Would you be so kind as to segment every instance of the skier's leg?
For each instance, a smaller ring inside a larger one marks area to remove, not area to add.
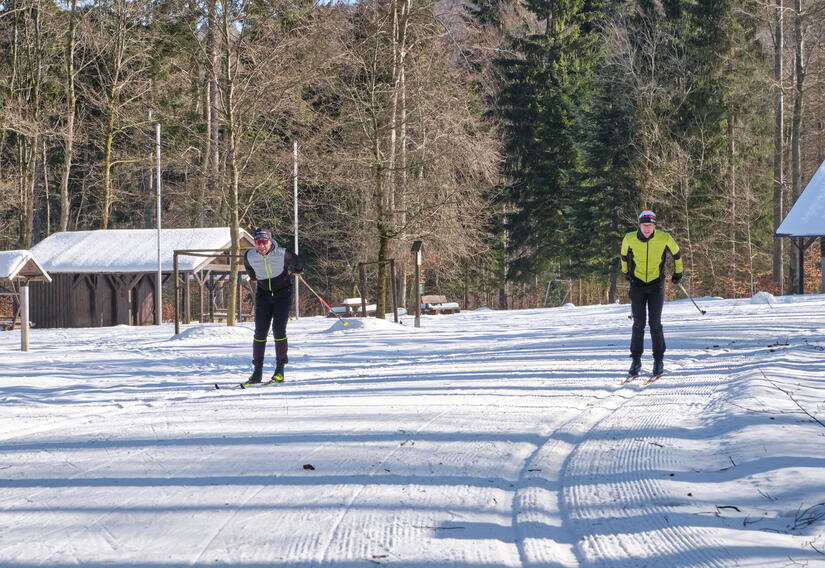
[[[272,303],[269,297],[261,293],[256,294],[255,309],[255,329],[253,343],[253,377],[260,378],[264,361],[267,337],[271,321],[273,316]]]
[[[664,299],[664,286],[657,286],[650,289],[648,295],[648,311],[654,361],[662,361],[666,348],[661,317]]]
[[[273,311],[272,328],[275,341],[276,357],[276,373],[283,375],[285,365],[288,363],[288,342],[287,338],[286,327],[292,303],[292,297],[291,288],[283,291],[279,291],[276,296],[273,307]]]
[[[644,331],[646,323],[646,306],[644,290],[641,286],[635,286],[631,284],[629,292],[633,317],[632,334],[630,347],[631,355],[634,360],[634,362],[640,358],[644,350]]]

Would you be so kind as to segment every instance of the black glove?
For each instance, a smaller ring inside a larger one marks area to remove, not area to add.
[[[682,273],[674,273],[671,280],[674,285],[678,285],[681,281],[683,276]]]

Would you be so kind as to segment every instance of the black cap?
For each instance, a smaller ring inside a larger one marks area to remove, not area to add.
[[[272,239],[271,235],[271,231],[267,228],[258,228],[255,233],[254,240],[263,240],[263,239],[271,241]]]

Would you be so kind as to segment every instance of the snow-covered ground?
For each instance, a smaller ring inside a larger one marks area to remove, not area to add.
[[[19,352],[19,331],[0,333],[0,566],[139,566],[346,567],[385,565],[415,567],[582,566],[636,567],[759,566],[825,566],[825,295],[737,300],[699,299],[704,316],[688,301],[668,303],[664,311],[668,375],[651,385],[617,383],[628,367],[629,307],[621,305],[501,312],[488,310],[422,318],[422,326],[360,319],[345,327],[335,320],[308,317],[289,324],[291,362],[285,384],[276,387],[232,388],[248,373],[252,335],[250,327],[190,326],[175,338],[171,326],[32,331],[30,352]]]

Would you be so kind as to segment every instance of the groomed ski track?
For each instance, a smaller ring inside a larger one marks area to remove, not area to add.
[[[246,339],[228,348],[199,340],[168,340],[163,331],[117,330],[104,334],[41,330],[42,340],[56,332],[98,370],[96,377],[81,376],[55,347],[47,356],[57,380],[46,387],[26,379],[27,355],[13,356],[21,387],[2,385],[0,400],[13,413],[0,423],[0,556],[1,566],[149,566],[342,567],[373,566],[551,567],[602,566],[623,568],[768,566],[791,556],[812,566],[822,558],[812,551],[806,556],[786,534],[769,538],[729,515],[737,503],[702,497],[707,483],[723,485],[744,479],[759,468],[734,470],[732,429],[725,424],[726,397],[734,381],[770,369],[774,342],[789,350],[808,350],[810,342],[789,341],[784,325],[759,306],[713,319],[713,340],[691,305],[666,305],[665,328],[669,344],[668,373],[655,383],[617,385],[627,366],[627,306],[578,307],[579,318],[568,321],[564,309],[460,314],[460,327],[450,319],[426,318],[424,330],[382,328],[325,333],[331,322],[317,319],[290,325],[292,363],[285,383],[272,388],[215,390],[212,383],[229,384],[248,359]],[[782,318],[821,341],[825,317],[811,318],[810,307],[783,306]],[[814,365],[823,366],[822,351],[803,351]],[[23,433],[11,421],[28,425]]]

